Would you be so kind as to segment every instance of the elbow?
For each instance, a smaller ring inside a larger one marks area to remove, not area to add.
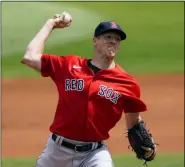
[[[31,60],[27,55],[24,55],[24,56],[21,61],[22,64],[29,64]]]
[[[21,61],[21,63],[26,65],[30,67],[39,71],[40,71],[41,67],[41,54],[37,54],[35,50],[31,48],[28,47],[26,50],[26,51]]]
[[[31,50],[28,46],[26,50],[26,51],[21,61],[22,64],[28,64],[32,59],[32,48]]]
[[[28,61],[25,57],[26,56],[24,56],[21,61],[22,64],[26,64],[27,60]]]

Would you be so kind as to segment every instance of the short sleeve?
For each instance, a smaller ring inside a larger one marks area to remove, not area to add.
[[[130,113],[143,112],[147,110],[147,107],[145,103],[141,100],[140,95],[141,97],[140,89],[139,85],[137,83],[133,83],[128,92],[130,93],[126,95],[128,96],[124,96],[123,101],[124,99],[123,104],[124,112],[126,113]]]
[[[123,104],[124,112],[126,113],[130,113],[143,112],[147,110],[147,106],[146,105],[142,100],[135,98],[128,98],[124,100],[124,106]]]
[[[55,77],[56,79],[56,75],[59,70],[61,70],[63,62],[63,56],[59,56],[48,54],[43,54],[41,58],[41,75],[44,77],[50,77],[54,79]]]

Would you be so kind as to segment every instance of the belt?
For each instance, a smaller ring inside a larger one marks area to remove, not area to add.
[[[75,150],[75,152],[84,152],[89,151],[93,149],[93,144],[91,143],[83,145],[76,145],[69,142],[65,141],[65,139],[64,139],[61,144],[61,146],[67,147],[67,148]],[[52,138],[54,142],[56,141],[57,137],[57,135],[56,134],[52,134]],[[100,142],[98,142],[98,146],[95,148],[97,149],[101,148],[103,144]]]

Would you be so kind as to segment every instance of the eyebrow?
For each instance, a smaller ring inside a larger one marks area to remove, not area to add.
[[[118,35],[110,34],[106,34],[103,36],[113,36],[121,39],[122,38]]]

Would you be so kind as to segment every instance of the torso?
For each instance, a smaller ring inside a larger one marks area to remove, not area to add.
[[[59,93],[59,99],[53,123],[50,128],[51,131],[67,138],[82,141],[98,141],[105,140],[109,138],[109,132],[121,118],[123,112],[124,98],[123,93],[127,94],[129,97],[131,92],[127,91],[127,86],[132,86],[132,78],[127,74],[117,65],[115,69],[105,70],[98,70],[94,72],[88,65],[88,60],[81,58],[77,56],[71,56],[63,58],[61,68],[58,72],[56,77],[52,78],[56,85]]]

